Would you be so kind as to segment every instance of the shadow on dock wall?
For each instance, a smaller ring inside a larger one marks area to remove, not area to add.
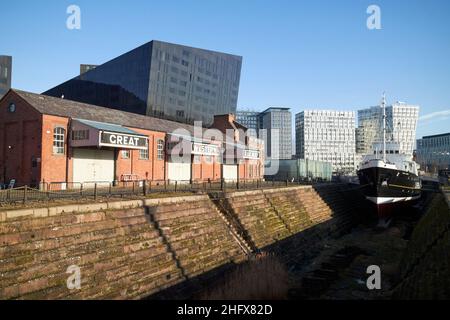
[[[410,300],[421,299],[437,299],[446,300],[450,299],[450,208],[443,194],[439,193],[433,197],[428,210],[421,219],[411,235],[411,239],[402,259],[401,268],[401,279],[394,291],[393,296],[394,299]]]
[[[329,185],[314,187],[299,187],[237,192],[223,195],[223,201],[229,210],[224,215],[207,195],[148,200],[153,204],[137,208],[135,201],[122,202],[132,207],[116,207],[117,203],[95,203],[78,206],[30,210],[32,216],[24,216],[24,210],[8,212],[7,218],[2,212],[0,223],[0,299],[181,299],[204,296],[204,288],[214,288],[227,281],[227,274],[233,279],[239,278],[233,271],[240,264],[239,274],[245,275],[247,255],[246,249],[237,241],[239,230],[245,230],[254,247],[259,251],[271,253],[286,267],[300,263],[315,251],[313,246],[325,238],[349,231],[364,204],[358,203],[357,191],[345,185]],[[81,271],[81,289],[71,290],[67,289],[67,267],[77,265]],[[249,266],[249,270],[265,270],[259,267]],[[262,263],[271,269],[276,263]]]
[[[310,188],[268,191],[238,192],[227,194],[221,200],[223,206],[233,218],[234,227],[248,233],[243,237],[249,239],[257,248],[258,254],[242,264],[228,264],[192,278],[160,292],[148,297],[149,299],[287,299],[288,281],[288,271],[294,271],[319,253],[324,240],[330,237],[337,237],[351,230],[361,216],[361,210],[368,211],[363,196],[357,191],[349,186],[320,186],[314,190]],[[352,206],[348,205],[348,199],[352,199]]]

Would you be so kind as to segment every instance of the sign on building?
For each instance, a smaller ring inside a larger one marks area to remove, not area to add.
[[[245,159],[249,159],[258,160],[260,158],[259,151],[257,150],[246,149],[244,150],[243,151],[243,158]]]
[[[100,139],[99,146],[118,147],[122,148],[137,149],[147,149],[148,143],[148,139],[143,136],[138,136],[119,133],[116,133],[101,131],[100,135]]]
[[[207,144],[193,143],[192,146],[192,154],[201,155],[205,155],[216,156],[220,154],[218,146],[214,145]]]

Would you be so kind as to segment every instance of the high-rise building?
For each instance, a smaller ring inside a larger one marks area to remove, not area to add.
[[[416,130],[419,113],[419,106],[411,105],[401,102],[397,102],[392,105],[386,107],[386,136],[387,140],[393,140],[400,143],[400,153],[412,155],[415,143]],[[372,144],[382,141],[382,109],[378,106],[358,110],[357,144],[356,149],[359,154],[365,154],[372,153]]]
[[[381,137],[380,132],[382,116],[381,108],[379,106],[375,106],[366,109],[358,110],[358,126],[356,129],[356,152],[363,155],[368,154],[372,152],[372,145]]]
[[[422,170],[435,173],[439,170],[444,169],[450,169],[450,133],[441,134],[428,136],[425,136],[421,139],[417,139],[416,160],[420,165]]]
[[[176,121],[191,123],[196,120],[203,121],[204,125],[212,124],[214,115],[222,114],[235,113],[238,96],[242,58],[239,56],[163,42],[154,40],[128,52],[45,92],[44,94],[92,104]]]
[[[80,64],[80,75],[81,75],[91,70],[96,68],[99,65],[85,64]]]
[[[332,164],[334,172],[342,174],[353,174],[355,170],[355,112],[351,111],[317,110],[306,110],[296,114],[295,122],[296,136],[296,154],[298,158],[328,162]]]
[[[259,117],[260,113],[255,111],[247,111],[239,110],[237,111],[236,112],[236,121],[248,128],[248,133],[254,136],[256,136],[258,132],[259,128]]]
[[[0,98],[11,88],[12,68],[12,57],[10,56],[0,55]]]
[[[289,108],[281,107],[270,107],[259,114],[258,118],[259,138],[266,140],[267,159],[292,159],[292,116]]]

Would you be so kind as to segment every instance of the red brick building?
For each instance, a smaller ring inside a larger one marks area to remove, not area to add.
[[[263,179],[263,147],[259,140],[240,139],[246,128],[237,123],[231,115],[217,116],[211,129],[224,133],[229,129],[234,130],[231,149],[242,150],[233,155],[227,151],[225,138],[207,137],[203,136],[207,129],[180,123],[42,95],[11,89],[0,101],[0,183],[9,183],[13,178],[17,185],[38,185],[43,182],[80,183],[91,182],[107,182],[132,180],[169,181],[193,181],[251,179]],[[183,159],[177,159],[171,153],[182,146]],[[227,161],[224,165],[225,160],[234,157],[234,161]]]

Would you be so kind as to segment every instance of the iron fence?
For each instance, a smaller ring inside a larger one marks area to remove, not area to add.
[[[74,199],[91,198],[96,199],[100,197],[121,197],[144,196],[154,193],[169,192],[201,192],[228,191],[246,189],[248,190],[264,188],[307,184],[311,184],[318,181],[290,180],[283,181],[271,180],[241,180],[234,181],[217,180],[213,181],[183,181],[149,180],[110,182],[103,181],[79,183],[73,182],[68,183],[64,182],[44,182],[30,186],[29,184],[13,188],[8,188],[0,190],[0,203],[5,203],[37,201],[42,201],[60,199]]]

